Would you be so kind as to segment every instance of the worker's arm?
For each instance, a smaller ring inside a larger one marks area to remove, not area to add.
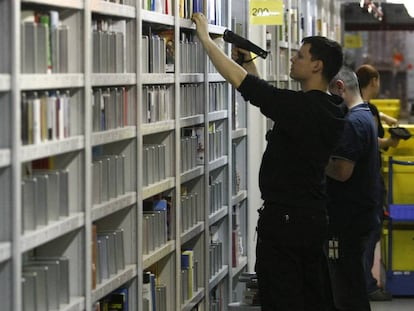
[[[241,55],[242,53],[244,62],[241,64],[244,69],[250,74],[260,77],[255,64],[252,57],[251,53],[249,51],[233,46],[232,51],[232,58],[233,60],[237,60],[239,56],[240,53]]]
[[[398,120],[382,112],[379,112],[380,120],[386,123],[387,125],[392,126],[397,126],[398,124]]]
[[[343,182],[347,181],[352,175],[354,167],[354,163],[352,161],[344,159],[336,158],[330,158],[329,162],[325,170],[326,175],[335,180]]]
[[[213,64],[220,74],[231,84],[236,88],[238,88],[248,73],[243,67],[239,65],[225,54],[223,50],[219,48],[216,44],[210,37],[208,30],[208,23],[206,17],[201,13],[194,13],[192,16],[192,20],[196,25],[197,35],[205,50]]]
[[[398,146],[400,139],[396,137],[390,136],[391,137],[383,138],[378,138],[378,144],[380,149],[389,149],[387,148],[392,147],[394,148]]]

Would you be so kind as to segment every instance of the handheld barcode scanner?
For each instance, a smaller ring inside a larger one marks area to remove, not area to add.
[[[223,40],[229,43],[233,44],[238,47],[254,53],[255,54],[265,59],[270,52],[264,50],[250,41],[236,34],[227,28],[224,32],[223,36]],[[239,58],[237,60],[237,64],[241,64],[245,61],[244,60],[243,54],[239,54]]]

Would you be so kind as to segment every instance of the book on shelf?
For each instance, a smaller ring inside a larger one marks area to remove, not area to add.
[[[97,259],[98,277],[97,279],[99,280],[98,284],[102,282],[110,277],[109,262],[109,254],[108,250],[109,246],[109,239],[110,238],[105,235],[101,236],[97,236],[97,251],[98,257]]]
[[[195,128],[182,128],[181,133],[181,141],[180,139],[181,147],[181,171],[184,172],[194,168],[197,166],[197,157],[198,139]]]
[[[172,15],[172,11],[173,9],[172,4],[172,0],[143,0],[142,3],[142,9],[147,10],[159,13],[168,15]]]
[[[180,107],[180,111],[181,117],[185,117],[197,115],[202,113],[204,102],[203,93],[204,87],[202,84],[194,83],[189,83],[187,84],[180,84],[180,96],[181,100]]]
[[[188,290],[186,298],[191,299],[192,298],[194,294],[196,289],[194,264],[195,260],[194,255],[194,251],[192,250],[186,250],[181,253],[181,269],[187,271],[187,279],[185,280],[186,284],[185,288]]]
[[[100,304],[100,306],[101,310],[106,311],[128,311],[128,289],[125,287],[121,287],[123,288],[118,289],[101,299]]]
[[[165,64],[166,62],[165,68],[165,72],[169,73],[173,73],[175,69],[175,38],[174,29],[168,29],[160,31],[159,30],[158,35],[163,39],[165,43]]]
[[[110,268],[111,274],[115,274],[125,269],[125,258],[124,235],[124,230],[120,228],[121,229],[105,230],[97,230],[97,236],[105,235],[109,237],[109,244],[110,248],[109,250],[110,264]]]
[[[39,227],[48,225],[50,222],[69,215],[69,209],[68,194],[69,190],[68,179],[69,172],[63,169],[61,170],[39,169],[38,167],[48,166],[50,162],[46,159],[31,162],[32,166],[28,168],[27,175],[23,176],[21,184],[22,206],[22,232],[39,229]]]
[[[26,308],[23,310],[49,310],[49,305],[47,287],[47,268],[41,267],[23,267],[22,276],[24,281],[22,285],[23,304]]]
[[[149,230],[146,232],[144,232],[144,236],[149,242],[147,251],[149,252],[163,245],[167,242],[168,236],[167,220],[168,218],[167,204],[165,200],[163,200],[155,204],[152,202],[144,201],[143,210],[144,215],[150,217],[144,217],[144,221],[147,222],[144,226],[144,229]],[[164,208],[160,205],[165,206]],[[154,208],[158,208],[157,210]]]
[[[39,96],[38,92],[27,93],[23,91],[21,99],[22,119],[22,144],[38,144],[42,142],[51,141],[57,139],[63,139],[69,137],[71,132],[70,125],[70,116],[71,96],[69,91],[59,92],[61,91],[45,91]]]
[[[219,7],[217,4],[217,0],[207,0],[207,17],[209,24],[216,24],[217,20],[216,16],[217,10]]]
[[[96,19],[92,20],[92,43],[93,55],[94,55],[92,67],[94,73],[124,73],[126,66],[126,20]]]
[[[31,261],[26,265],[22,268],[26,271],[37,271],[39,275],[42,274],[46,277],[46,287],[47,295],[46,293],[47,300],[47,304],[50,309],[59,309],[60,303],[60,289],[59,291],[60,270],[58,264],[54,263],[50,263],[34,262]]]
[[[70,274],[69,265],[69,258],[62,256],[56,256],[58,257],[50,256],[37,256],[31,258],[30,264],[36,263],[37,264],[43,264],[47,266],[52,266],[56,271],[58,278],[58,282],[59,286],[58,288],[59,304],[69,304],[70,300],[70,287],[69,278]]]
[[[203,12],[203,0],[178,0],[179,2],[179,16],[182,18],[190,19],[192,14],[198,12]]]
[[[198,208],[199,196],[197,192],[191,191],[193,192],[187,192],[187,191],[181,195],[182,213],[182,224],[183,222],[182,232],[183,232],[196,225],[198,221],[198,214],[199,216]]]
[[[142,45],[141,52],[142,54],[141,59],[142,69],[142,73],[148,73],[150,72],[149,65],[150,60],[149,51],[149,36],[147,35],[143,35],[142,38]]]
[[[21,36],[21,44],[22,48],[21,59],[22,68],[21,69],[22,73],[40,73],[43,69],[45,74],[48,68],[41,68],[43,61],[38,59],[38,46],[42,45],[38,40],[37,36],[40,31],[46,30],[43,24],[39,24],[39,32],[37,23],[35,21],[35,15],[33,11],[23,11],[21,15],[22,19]],[[47,55],[44,55],[46,60]]]
[[[157,86],[143,86],[142,102],[143,114],[142,113],[144,123],[151,123],[170,120],[172,118],[171,113],[171,105],[173,94],[172,88],[165,85]]]
[[[143,294],[142,292],[143,299],[144,311],[158,311],[156,307],[155,290],[156,286],[155,281],[155,275],[152,273],[148,271],[144,271],[143,278]]]
[[[238,229],[233,229],[232,232],[232,267],[238,267],[240,258],[240,247],[239,243],[240,243],[239,237],[239,233]]]
[[[166,46],[164,38],[162,37],[157,33],[153,33],[151,37],[150,38],[150,72],[155,73],[165,73],[166,71],[165,66],[166,68]]]
[[[97,226],[96,224],[92,224],[92,236],[91,253],[92,265],[91,263],[92,283],[92,289],[95,289],[97,285],[97,255],[98,257],[97,250]]]
[[[69,186],[69,171],[65,169],[43,169],[39,166],[33,163],[33,167],[32,176],[39,178],[47,178],[47,186],[48,202],[51,202],[48,205],[48,220],[50,221],[57,220],[61,217],[69,216],[69,204],[68,200]]]
[[[21,184],[22,190],[22,215],[23,213],[22,222],[22,231],[28,231],[35,230],[37,226],[35,210],[37,201],[36,199],[37,189],[37,178],[27,178],[22,180]]]
[[[221,268],[223,264],[223,246],[221,241],[219,240],[213,240],[210,242],[209,249],[210,269],[210,277],[214,276]]]
[[[94,132],[102,131],[124,127],[128,125],[128,99],[127,92],[125,87],[110,87],[108,88],[95,88],[92,93],[92,127]]]
[[[22,66],[21,69],[22,73],[64,73],[68,72],[69,62],[68,56],[69,38],[69,27],[61,23],[59,19],[59,12],[53,10],[46,12],[27,10],[23,10],[21,15],[22,33],[21,37],[22,55],[21,62]]]
[[[155,287],[156,293],[155,299],[156,301],[157,311],[167,311],[167,286],[164,284],[157,284],[156,289]]]
[[[143,148],[144,168],[143,177],[143,181],[144,187],[154,183],[158,182],[166,178],[166,144],[144,144]]]
[[[215,181],[211,181],[210,179],[209,184],[210,205],[210,214],[212,214],[216,212],[221,209],[223,200],[222,198],[222,194],[223,190],[222,191],[223,184],[220,180]]]
[[[97,229],[96,238],[96,258],[95,262],[96,268],[96,284],[99,284],[103,281],[125,269],[125,251],[123,239],[123,229],[105,230],[106,231]]]
[[[51,40],[50,45],[51,50],[52,68],[52,72],[57,73],[63,73],[68,72],[69,58],[68,60],[69,34],[69,27],[60,23],[59,18],[59,11],[50,11],[50,36]]]
[[[193,128],[188,128],[184,130],[183,135],[188,136],[195,136],[197,139],[196,144],[197,142],[196,153],[197,157],[196,160],[196,164],[198,165],[202,165],[204,164],[205,154],[204,155],[205,148],[204,141],[205,143],[204,130],[204,126],[200,125]]]
[[[211,290],[209,295],[210,305],[214,311],[219,311],[223,310],[224,304],[225,304],[224,289],[225,284],[222,282],[215,287]]]
[[[93,204],[99,204],[106,202],[119,196],[125,194],[126,189],[125,182],[126,162],[125,155],[122,154],[118,155],[106,155],[101,153],[100,148],[94,148],[95,152],[94,153],[92,166],[93,188]]]

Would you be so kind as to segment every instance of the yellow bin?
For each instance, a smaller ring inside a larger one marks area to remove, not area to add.
[[[400,114],[401,105],[399,99],[373,99],[369,101],[376,106],[380,112],[382,112],[388,115],[397,119],[399,118]]]
[[[393,169],[394,171],[393,181],[394,203],[399,204],[414,204],[414,167],[410,166],[394,165]],[[382,167],[384,177],[388,190],[388,157],[391,156],[397,160],[408,161],[414,161],[414,124],[402,124],[399,126],[406,128],[413,136],[407,140],[400,140],[399,145],[395,148],[390,148],[382,153],[383,162]],[[389,135],[388,130],[389,126],[384,126],[387,138]]]
[[[412,226],[406,226],[394,225],[392,235],[393,239],[392,244],[392,267],[388,267],[388,253],[389,249],[388,244],[388,229],[384,229],[382,240],[381,242],[382,244],[381,251],[382,249],[382,259],[386,267],[391,270],[402,271],[414,271],[414,230]]]

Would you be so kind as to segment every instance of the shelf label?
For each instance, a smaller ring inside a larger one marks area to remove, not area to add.
[[[345,34],[344,37],[344,47],[347,48],[352,49],[361,48],[363,47],[363,43],[362,36],[359,34],[352,35],[348,34]]]
[[[250,20],[251,24],[262,25],[283,25],[283,0],[250,0]]]

